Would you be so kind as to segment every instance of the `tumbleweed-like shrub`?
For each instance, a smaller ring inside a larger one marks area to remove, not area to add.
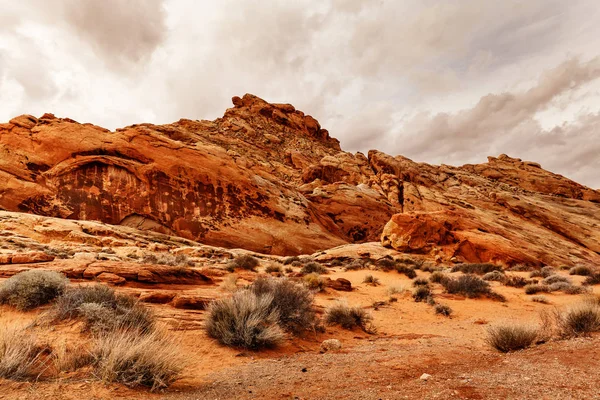
[[[20,310],[29,310],[47,304],[62,294],[65,290],[69,281],[63,274],[53,271],[33,269],[15,275],[6,280],[0,287],[0,304],[8,304]]]
[[[487,330],[486,342],[492,347],[501,352],[509,352],[524,349],[532,345],[538,337],[539,329],[535,327],[511,323],[490,326]]]

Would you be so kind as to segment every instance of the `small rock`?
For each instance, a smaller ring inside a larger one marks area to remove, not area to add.
[[[420,376],[420,378],[418,379],[425,381],[429,380],[432,376],[430,374],[424,373]]]
[[[328,339],[323,341],[320,348],[320,353],[324,353],[328,351],[337,351],[341,349],[342,345],[340,341],[336,339]]]

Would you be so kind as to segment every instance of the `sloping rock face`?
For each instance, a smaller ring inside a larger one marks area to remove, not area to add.
[[[401,156],[393,157],[377,151],[352,154],[341,151],[339,144],[315,119],[287,104],[272,104],[249,94],[233,98],[234,106],[216,121],[183,120],[167,125],[138,124],[111,132],[102,128],[47,114],[40,118],[20,116],[0,126],[0,209],[78,220],[93,220],[174,235],[207,244],[281,255],[304,254],[341,245],[381,240],[386,246],[448,259],[454,257],[468,261],[490,261],[544,263],[600,263],[600,193],[542,169],[539,165],[502,155],[483,164],[455,167],[420,164]],[[414,235],[426,233],[429,238],[416,240]],[[412,220],[418,215],[425,228]],[[429,232],[434,223],[437,234]]]

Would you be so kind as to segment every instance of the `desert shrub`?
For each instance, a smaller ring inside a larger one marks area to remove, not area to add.
[[[414,268],[399,264],[396,267],[396,271],[399,273],[403,274],[410,279],[414,279],[417,275],[414,269]]]
[[[365,268],[365,264],[362,260],[358,259],[356,259],[354,260],[348,264],[345,265],[345,270],[348,271],[358,270],[363,269]]]
[[[257,295],[251,290],[240,290],[230,297],[213,301],[208,308],[208,314],[206,319],[205,328],[208,335],[224,345],[252,349],[258,349],[266,347],[274,347],[283,341],[284,333],[279,324],[279,312],[272,306],[273,298],[272,294]]]
[[[486,341],[490,346],[501,352],[509,352],[524,349],[532,345],[538,337],[539,328],[535,327],[513,324],[506,324],[504,325],[497,325],[488,327]]]
[[[37,345],[35,336],[25,329],[6,326],[0,327],[0,378],[15,380],[22,380],[34,378],[41,373],[43,368],[42,357],[42,349]]]
[[[505,286],[520,288],[524,287],[529,284],[533,284],[533,281],[527,279],[520,276],[508,276],[503,282]]]
[[[454,272],[462,272],[468,274],[472,274],[483,275],[490,272],[495,271],[502,271],[502,266],[489,263],[464,263],[462,264],[458,264],[454,266],[451,271]]]
[[[546,266],[536,271],[532,271],[530,274],[530,278],[538,277],[545,278],[555,274],[555,269],[549,266]]]
[[[311,273],[303,277],[303,281],[307,288],[311,290],[315,290],[320,292],[325,290],[326,286],[324,279],[318,274],[316,273]]]
[[[300,258],[296,256],[291,256],[293,257],[288,257],[284,259],[283,264],[285,265],[289,265],[296,261],[299,262],[300,260]]]
[[[269,264],[265,269],[265,272],[268,273],[282,273],[282,269],[280,265],[279,264],[271,263],[273,264]]]
[[[419,259],[414,259],[406,257],[407,258],[404,258],[396,259],[397,263],[405,264],[406,265],[410,265],[414,267],[414,269],[418,269],[423,265],[424,261]]]
[[[493,293],[490,287],[489,283],[474,275],[464,275],[457,278],[453,278],[443,281],[442,284],[447,292],[451,294],[460,294],[470,298],[475,298],[483,296],[494,297],[499,295]]]
[[[437,304],[434,306],[434,310],[436,314],[442,315],[448,317],[450,317],[453,311],[449,306],[441,304]]]
[[[591,275],[587,276],[584,282],[585,285],[595,285],[600,284],[600,272],[595,272],[597,273],[592,273]]]
[[[427,286],[417,286],[413,292],[412,296],[415,302],[422,302],[427,300],[431,295],[431,289]]]
[[[286,266],[284,270],[285,272],[285,273],[289,274],[294,272],[293,268],[289,266],[287,268]]]
[[[571,288],[573,286],[569,283],[565,282],[556,282],[549,285],[547,285],[549,289],[550,292],[561,291],[567,290]]]
[[[27,271],[21,272],[7,279],[0,287],[0,304],[8,304],[20,310],[29,310],[48,303],[63,293],[69,281],[65,276],[57,272],[37,269],[33,269]]]
[[[399,294],[404,292],[405,290],[406,289],[402,286],[389,286],[387,292],[390,296],[394,294]]]
[[[329,264],[330,267],[339,267],[343,265],[342,261],[339,259],[333,259]]]
[[[576,295],[588,293],[588,288],[584,286],[569,285],[569,286],[563,289],[562,289],[565,294],[574,295]]]
[[[79,319],[85,322],[85,329],[96,334],[116,329],[129,330],[145,334],[153,332],[155,324],[155,317],[151,311],[130,296],[116,293],[113,289],[101,284],[73,287],[68,288],[62,296],[58,298],[48,315],[52,321],[57,321],[71,319]]]
[[[505,282],[507,278],[507,277],[502,271],[494,270],[496,271],[489,272],[483,275],[482,279],[486,281],[490,281]]]
[[[544,304],[548,304],[551,302],[545,296],[541,295],[531,296],[531,301],[540,303]]]
[[[154,254],[144,254],[143,258],[142,259],[142,263],[147,264],[158,264],[158,259],[156,255]]]
[[[509,268],[510,271],[518,272],[522,272],[529,271],[533,268],[528,265],[524,264],[520,263],[522,264],[516,264]]]
[[[412,283],[414,287],[423,286],[429,286],[429,280],[425,278],[415,278]]]
[[[570,285],[571,283],[570,279],[566,277],[559,275],[551,275],[543,279],[542,284],[549,285],[551,285],[555,283],[565,283]]]
[[[253,282],[248,289],[258,296],[270,296],[272,299],[269,308],[277,313],[279,325],[288,331],[295,333],[314,327],[316,321],[316,317],[313,308],[313,294],[305,287],[284,278],[265,278],[261,277]]]
[[[592,275],[593,271],[590,267],[586,266],[576,266],[570,269],[569,270],[569,274],[572,275],[587,276]]]
[[[379,283],[380,283],[378,278],[373,276],[373,275],[368,274],[370,275],[366,275],[363,281],[363,283],[369,284],[375,286],[379,285]]]
[[[549,286],[540,284],[529,284],[524,287],[525,294],[532,295],[532,294],[543,293],[547,293],[551,292]]]
[[[252,256],[247,254],[238,256],[230,263],[233,268],[237,268],[247,270],[253,271],[260,265],[259,260]]]
[[[312,261],[314,262],[309,262],[307,263],[302,267],[300,272],[303,274],[308,274],[312,273],[323,274],[327,273],[327,269],[319,263]]]
[[[293,267],[301,267],[303,265],[302,262],[298,261],[293,261],[290,265]]]
[[[438,271],[436,271],[431,274],[429,278],[430,282],[435,283],[442,283],[443,280],[448,279],[447,275],[442,272]]]
[[[573,306],[565,311],[555,311],[555,319],[561,336],[566,337],[584,336],[594,332],[600,331],[600,305],[588,301]]]
[[[99,336],[91,352],[95,376],[103,382],[118,382],[130,387],[144,386],[154,390],[167,387],[179,378],[184,368],[184,359],[177,345],[165,335],[156,331],[148,335],[138,335],[132,332],[112,331]]]
[[[396,265],[396,261],[391,258],[381,258],[383,259],[379,259],[376,263],[377,268],[384,271],[389,271],[394,269]]]
[[[343,303],[339,303],[327,309],[325,315],[325,320],[328,325],[339,325],[345,329],[353,329],[354,327],[358,327],[368,333],[374,333],[374,328],[372,325],[372,316],[365,310],[359,307],[350,307]]]

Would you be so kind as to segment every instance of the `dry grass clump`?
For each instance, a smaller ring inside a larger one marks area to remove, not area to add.
[[[248,254],[244,254],[236,257],[235,259],[228,264],[229,269],[241,269],[253,271],[258,267],[260,263],[258,259]]]
[[[283,264],[285,265],[289,265],[293,263],[294,262],[300,262],[300,258],[297,256],[292,256],[284,259]]]
[[[309,274],[304,276],[302,279],[307,288],[311,290],[315,290],[319,292],[324,291],[326,287],[325,281],[319,274],[315,273],[311,273]]]
[[[265,268],[265,272],[271,274],[273,273],[280,274],[283,272],[281,265],[273,263],[271,263]]]
[[[576,266],[568,270],[570,275],[587,276],[592,275],[593,271],[590,267],[586,266]]]
[[[430,275],[429,280],[432,283],[442,283],[443,280],[448,279],[448,276],[444,273],[440,271],[435,271],[437,272],[434,272]]]
[[[449,306],[441,304],[435,304],[434,306],[434,310],[436,314],[442,315],[448,317],[450,317],[453,312],[453,311]]]
[[[51,320],[56,321],[71,319],[79,319],[85,322],[85,329],[95,334],[110,331],[118,328],[144,334],[152,332],[155,326],[155,318],[152,312],[131,296],[116,293],[113,289],[101,284],[73,287],[68,288],[63,295],[59,297],[47,315]]]
[[[4,326],[0,328],[0,378],[15,380],[25,380],[34,378],[40,374],[44,370],[43,355],[43,350],[37,345],[35,335],[22,328]]]
[[[415,302],[423,302],[428,300],[431,296],[431,289],[427,286],[417,286],[413,292],[412,296]]]
[[[368,274],[370,275],[366,275],[364,279],[363,278],[363,283],[370,284],[368,285],[376,286],[380,284],[380,282],[378,278],[373,276],[373,275]]]
[[[487,335],[486,342],[492,347],[501,352],[509,352],[524,349],[530,346],[535,342],[539,335],[539,328],[535,327],[510,323],[512,324],[494,325],[487,328]]]
[[[309,274],[314,273],[321,274],[325,274],[328,272],[326,268],[324,266],[317,262],[312,261],[307,263],[302,267],[300,272],[303,274]]]
[[[415,278],[412,283],[414,287],[423,286],[429,286],[429,280],[425,278]]]
[[[557,310],[554,315],[556,324],[559,330],[560,336],[565,337],[587,336],[591,333],[600,331],[600,306],[599,302],[585,301],[569,308],[563,312]]]
[[[549,266],[546,266],[536,271],[532,271],[530,274],[530,278],[538,277],[545,278],[555,274],[555,269]]]
[[[600,284],[600,272],[595,272],[597,273],[593,273],[588,276],[587,277],[583,283],[585,285],[595,285]]]
[[[406,289],[404,286],[395,285],[393,286],[388,287],[387,293],[391,296],[395,294],[399,294],[403,293]]]
[[[279,319],[279,312],[272,307],[273,295],[267,295],[259,296],[248,290],[240,290],[228,298],[216,300],[209,307],[205,327],[208,335],[224,345],[252,349],[258,349],[266,347],[274,347],[283,341],[284,333],[278,323]]]
[[[157,331],[147,335],[138,335],[134,333],[125,331],[112,331],[99,336],[91,352],[94,375],[103,382],[118,382],[130,387],[145,386],[153,390],[165,388],[178,379],[184,369],[184,359],[177,345],[164,334]]]
[[[451,272],[462,272],[468,274],[472,274],[483,275],[495,271],[502,271],[502,266],[490,263],[464,263],[462,264],[458,264],[452,267]]]
[[[351,307],[341,302],[326,309],[325,318],[326,323],[330,325],[339,325],[345,329],[353,329],[354,327],[358,327],[367,333],[374,333],[375,329],[372,325],[372,315],[365,310],[359,307]]]
[[[18,273],[5,281],[0,287],[0,304],[7,304],[23,311],[32,309],[50,302],[62,294],[70,281],[65,276],[57,272],[44,270],[35,269]]]
[[[507,278],[507,277],[502,271],[496,270],[495,271],[489,272],[483,275],[482,279],[486,281],[490,281],[505,282]]]
[[[261,278],[256,279],[248,289],[258,296],[273,296],[269,307],[278,312],[278,323],[286,330],[294,333],[298,333],[302,331],[313,327],[316,322],[316,317],[313,308],[314,297],[310,290],[303,286],[284,278]]]
[[[525,294],[532,295],[532,294],[543,293],[547,293],[551,292],[549,286],[540,284],[529,284],[524,287]]]
[[[527,279],[520,276],[507,276],[503,283],[506,286],[520,288],[524,287],[529,284],[533,284],[533,281]]]
[[[442,283],[447,293],[464,295],[469,298],[476,298],[484,296],[491,298],[495,300],[504,301],[503,296],[492,291],[489,283],[474,275],[464,275],[457,278],[453,278],[445,280]]]
[[[565,283],[569,285],[571,285],[571,281],[569,278],[559,275],[550,275],[542,280],[542,284],[549,285],[551,285],[557,283]]]
[[[403,274],[410,279],[414,279],[417,275],[414,269],[414,268],[405,265],[399,264],[396,267],[396,271],[399,273]]]
[[[541,295],[531,296],[531,301],[536,302],[543,304],[550,304],[550,301],[545,296]]]

